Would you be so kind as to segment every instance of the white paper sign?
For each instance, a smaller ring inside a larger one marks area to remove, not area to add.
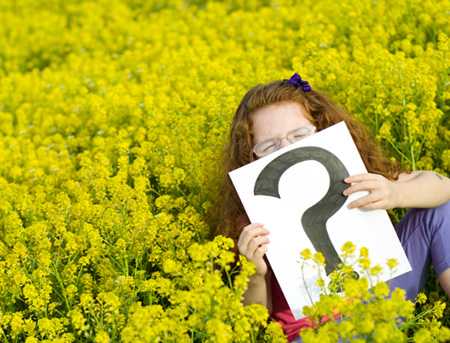
[[[319,299],[319,288],[315,285],[318,275],[317,269],[305,267],[303,277],[300,268],[300,252],[305,248],[323,253],[328,262],[321,276],[326,277],[340,261],[339,255],[343,244],[348,241],[352,241],[358,249],[363,246],[368,248],[372,265],[380,264],[384,271],[380,278],[384,281],[410,271],[411,267],[386,210],[380,209],[373,210],[356,208],[348,209],[347,204],[369,193],[362,190],[345,196],[340,193],[350,185],[344,183],[343,179],[348,176],[367,172],[358,150],[344,121],[338,123],[244,166],[229,172],[230,177],[251,222],[263,223],[270,232],[270,241],[266,255],[294,317],[298,319],[303,316],[302,308]],[[394,273],[389,273],[386,263],[387,258],[396,258],[399,264]]]

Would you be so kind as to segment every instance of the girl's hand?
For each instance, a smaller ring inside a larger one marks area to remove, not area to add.
[[[247,259],[253,261],[256,267],[256,274],[263,276],[267,274],[267,265],[263,258],[264,255],[267,250],[267,244],[270,242],[268,237],[269,231],[264,228],[262,224],[257,224],[253,223],[248,225],[244,227],[238,239],[238,243],[237,243],[240,254],[244,255]]]
[[[354,183],[342,192],[344,195],[348,195],[358,191],[369,191],[369,194],[354,201],[349,204],[348,208],[382,209],[389,209],[398,207],[399,201],[399,195],[396,188],[395,182],[389,180],[382,175],[371,173],[365,173],[361,174],[358,174],[347,177],[344,181],[348,183]]]

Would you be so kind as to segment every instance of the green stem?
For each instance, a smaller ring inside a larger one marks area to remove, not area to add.
[[[386,138],[386,139],[388,142],[396,151],[398,153],[405,159],[409,162],[411,162],[409,158],[400,150],[397,147],[390,139]]]
[[[232,288],[232,284],[229,272],[226,270],[225,271],[226,274],[229,287]]]
[[[126,276],[129,276],[129,270],[128,259],[128,255],[126,254],[124,255],[123,256],[123,264],[124,262],[125,272]]]
[[[5,333],[4,330],[1,330],[3,335],[6,340],[6,342],[8,342],[8,338]]]
[[[410,146],[411,160],[412,166],[412,170],[414,171],[416,170],[415,159],[414,152],[414,148],[412,144]]]
[[[365,272],[369,281],[369,285],[371,289],[373,287],[373,283],[372,279],[368,270],[366,268]]]
[[[424,139],[421,140],[423,141],[421,141],[417,155],[420,156],[422,151],[423,146],[425,141],[425,137]]]
[[[68,300],[65,294],[64,284],[62,280],[55,264],[53,263],[51,263],[52,266],[54,270],[56,279],[57,279],[58,283],[61,288],[61,293],[65,303],[67,311],[70,311],[70,305]]]
[[[422,317],[426,316],[433,311],[433,309],[429,309],[422,312],[416,316],[415,316],[413,320],[407,322],[399,326],[401,330],[408,329],[416,325],[417,324],[417,320],[422,318]]]
[[[6,242],[3,238],[4,237],[0,237],[0,242],[4,244],[8,251],[11,251],[11,248]]]
[[[314,302],[313,301],[307,285],[306,282],[304,274],[304,262],[303,262],[301,267],[301,271],[303,283],[305,285],[305,289],[307,293],[308,297],[310,301],[310,302],[312,306]]]

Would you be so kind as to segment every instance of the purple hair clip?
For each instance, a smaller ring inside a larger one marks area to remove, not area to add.
[[[306,80],[302,80],[302,79],[298,73],[294,73],[288,81],[288,82],[296,87],[302,87],[302,88],[304,92],[308,92],[312,90],[311,86],[309,84]]]

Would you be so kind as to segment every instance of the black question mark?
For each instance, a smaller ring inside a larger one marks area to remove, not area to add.
[[[316,250],[320,252],[324,255],[326,262],[325,268],[327,276],[331,273],[341,261],[331,241],[326,228],[326,223],[328,219],[340,209],[346,200],[346,196],[342,195],[342,191],[348,187],[342,182],[349,174],[345,166],[334,154],[327,150],[319,147],[315,147],[307,146],[293,149],[277,157],[265,166],[258,176],[255,183],[254,192],[255,195],[265,195],[280,198],[278,187],[281,176],[288,168],[302,161],[313,160],[317,161],[325,167],[330,177],[330,186],[325,196],[318,202],[306,210],[302,216],[301,222],[305,232]]]

